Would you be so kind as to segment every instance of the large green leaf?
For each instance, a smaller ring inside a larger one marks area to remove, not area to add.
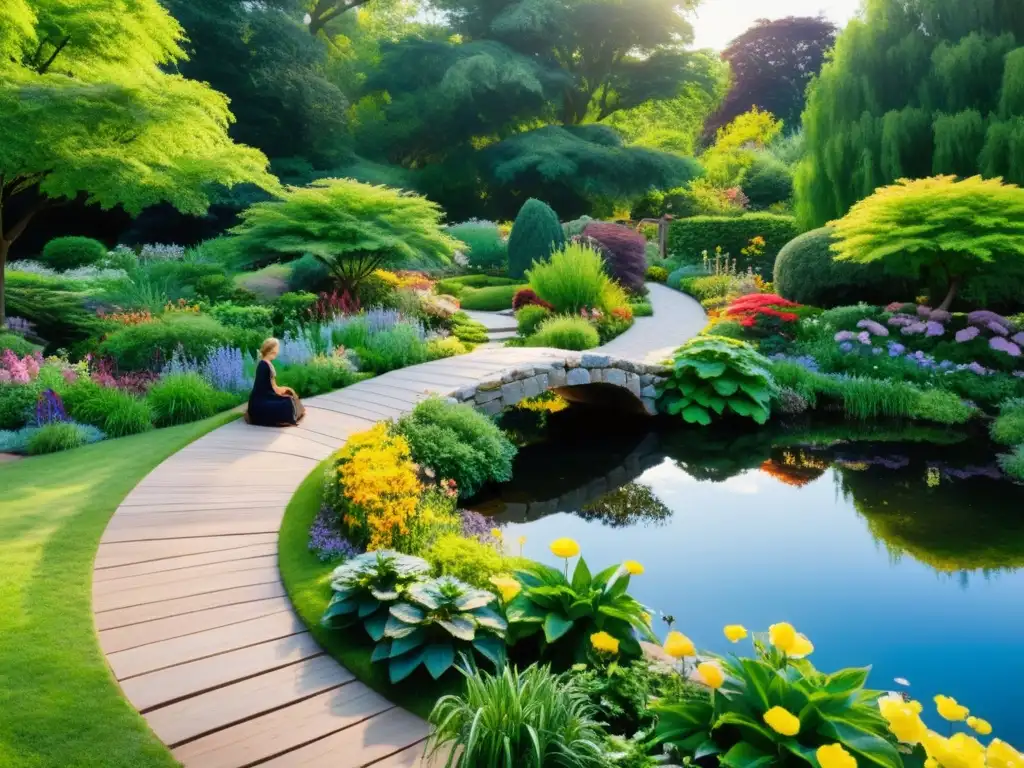
[[[826,676],[824,682],[820,687],[821,691],[831,694],[838,694],[851,693],[856,690],[863,688],[870,672],[870,667],[863,668],[851,668],[843,669]]]
[[[394,616],[389,616],[385,625],[384,631],[384,635],[389,638],[399,638],[408,636],[419,628],[416,624],[407,624]]]
[[[366,596],[359,601],[358,610],[358,615],[360,619],[364,619],[377,611],[381,606],[381,602],[373,597]]]
[[[691,405],[682,412],[683,419],[688,423],[695,423],[704,426],[710,425],[711,419],[706,409],[698,405]]]
[[[568,612],[568,617],[573,620],[581,618],[590,617],[594,615],[593,603],[588,599],[584,600],[578,600],[571,605]]]
[[[445,629],[455,638],[466,641],[472,641],[475,636],[475,625],[473,621],[466,617],[462,616],[456,616],[448,620],[439,620],[437,624]]]
[[[502,666],[505,662],[506,644],[498,638],[492,635],[486,634],[479,634],[473,641],[473,647],[498,667]]]
[[[461,612],[470,611],[487,605],[496,599],[496,596],[483,590],[474,590],[473,592],[459,597],[455,600],[455,605]]]
[[[744,695],[754,709],[764,712],[771,708],[772,704],[769,694],[769,687],[776,676],[775,671],[767,664],[757,659],[741,658],[739,664],[740,677],[744,684]]]
[[[736,744],[723,755],[719,756],[719,764],[728,768],[758,768],[765,766],[772,765],[776,758],[774,755],[764,752],[747,742],[743,741]]]
[[[408,624],[420,624],[424,619],[426,614],[422,609],[409,603],[401,602],[390,605],[389,612],[390,614],[401,621]]]
[[[391,641],[388,639],[384,639],[375,645],[371,658],[371,662],[377,662],[385,660],[389,658],[391,654]]]
[[[325,620],[350,614],[356,612],[358,608],[358,603],[354,600],[348,600],[338,599],[338,595],[334,595],[323,616],[324,621]]]
[[[833,718],[826,717],[818,730],[823,735],[841,743],[849,750],[856,753],[866,760],[885,768],[902,768],[903,760],[893,744],[878,735]]]
[[[424,658],[425,649],[421,647],[403,656],[390,659],[389,666],[389,676],[390,682],[395,683],[399,682],[412,674],[415,670],[422,662]]]
[[[547,614],[529,598],[526,594],[521,592],[506,606],[505,610],[506,616],[510,623],[538,623],[542,622]]]
[[[549,613],[546,617],[543,625],[546,642],[553,643],[566,634],[573,626],[574,621],[555,613]]]
[[[720,376],[726,371],[728,366],[725,363],[704,361],[697,359],[692,359],[687,361],[692,369],[703,379],[712,379]]]
[[[504,633],[508,625],[506,619],[497,611],[492,608],[486,607],[476,609],[471,613],[478,626],[499,633]]]
[[[371,616],[364,621],[364,627],[371,638],[375,641],[380,641],[384,636],[386,626],[391,616],[386,612],[382,611]]]
[[[384,602],[388,602],[393,601],[399,598],[400,594],[398,590],[394,585],[389,587],[371,587],[370,590],[371,595],[379,601]]]
[[[425,630],[418,626],[414,631],[406,635],[392,639],[390,656],[395,657],[400,656],[424,644],[427,637]]]
[[[586,591],[590,588],[592,577],[584,558],[580,557],[574,570],[571,583],[572,589],[578,594]]]
[[[724,397],[728,397],[734,394],[740,388],[740,383],[737,379],[723,376],[714,380],[712,386],[718,394]]]
[[[768,727],[749,716],[740,712],[728,711],[719,716],[712,725],[712,731],[724,725],[734,725],[744,732],[748,732],[747,737],[760,737],[770,742],[777,742],[781,737],[772,731]]]
[[[454,649],[451,643],[436,643],[428,646],[424,649],[423,660],[425,667],[434,679],[438,679],[451,667],[454,662],[455,656]]]

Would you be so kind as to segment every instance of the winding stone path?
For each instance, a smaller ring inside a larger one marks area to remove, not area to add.
[[[575,362],[574,354],[555,349],[490,349],[400,370],[306,401],[307,417],[299,427],[279,430],[251,427],[238,420],[206,435],[159,465],[123,500],[106,529],[94,564],[93,611],[100,644],[124,693],[178,760],[190,768],[239,768],[254,766],[347,768],[421,766],[427,724],[378,695],[322,651],[291,608],[277,570],[277,533],[287,504],[303,479],[350,436],[382,419],[398,417],[432,394],[453,395],[513,372]],[[642,360],[667,344],[676,345],[699,331],[705,320],[691,311],[692,298],[652,285],[656,319],[668,324],[658,332],[639,324],[612,345],[635,333],[631,359]]]

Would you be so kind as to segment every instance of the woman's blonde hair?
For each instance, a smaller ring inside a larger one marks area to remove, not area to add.
[[[279,347],[279,341],[275,338],[271,337],[266,339],[262,344],[260,348],[260,354],[261,358],[265,358],[272,350]]]

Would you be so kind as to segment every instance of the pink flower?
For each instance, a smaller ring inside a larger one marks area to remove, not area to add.
[[[12,383],[12,378],[11,373],[5,369],[0,369],[0,383]]]
[[[980,330],[974,326],[969,326],[956,333],[955,337],[956,343],[965,343],[974,339],[980,334]]]
[[[898,312],[902,310],[904,303],[902,302],[892,302],[886,306],[885,309],[888,312]]]

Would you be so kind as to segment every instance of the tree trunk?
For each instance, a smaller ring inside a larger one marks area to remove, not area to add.
[[[0,328],[6,327],[5,301],[5,275],[6,263],[11,243],[0,235]]]
[[[950,308],[962,283],[962,279],[958,277],[952,279],[949,284],[949,288],[946,296],[937,309],[945,311],[949,311]]]

